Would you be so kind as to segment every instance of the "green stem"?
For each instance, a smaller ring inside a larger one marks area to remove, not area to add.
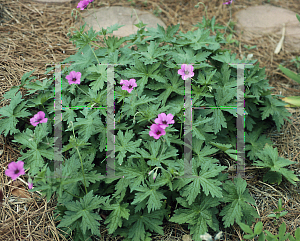
[[[76,84],[77,87],[84,93],[88,96],[90,95],[88,94],[84,91]]]
[[[82,159],[78,148],[76,145],[76,149],[78,153],[81,163],[81,166],[83,175],[84,183],[86,194],[88,193],[87,190],[86,186],[86,182],[84,172]],[[72,120],[71,122],[73,131],[73,135],[76,142],[77,145],[77,140],[75,136],[73,124]]]
[[[69,192],[65,189],[63,190],[65,191],[71,195],[78,198],[82,198],[84,197],[80,197],[73,194]]]
[[[200,2],[197,2],[199,3],[196,5],[200,5],[198,4],[200,3],[204,6],[206,15],[206,19],[208,19],[207,13],[207,9],[204,3]]]
[[[49,143],[48,145],[50,145],[49,141],[47,135],[46,135],[47,143]],[[44,111],[45,109],[45,108],[43,104],[42,104]],[[47,132],[46,131],[44,127],[43,127],[45,131],[45,133]],[[46,112],[46,111],[45,110],[45,112]],[[46,144],[46,143],[45,142],[45,144]]]
[[[161,154],[164,153],[165,149],[165,141],[166,141],[164,136],[163,141],[163,146]],[[161,156],[161,155],[160,154],[160,156]]]
[[[118,122],[120,123],[122,115],[122,111],[120,117],[120,118]],[[120,109],[122,109],[122,108],[124,104],[124,100],[123,98],[123,103]]]
[[[119,123],[120,123],[122,115],[122,111],[120,117],[120,118],[118,122]],[[132,101],[134,97],[134,95],[132,95],[130,102],[132,102]],[[123,103],[120,109],[122,109],[122,108],[124,104],[124,100],[123,98]],[[137,96],[138,96],[137,92],[136,95]],[[135,89],[132,90],[135,91]]]
[[[103,39],[107,49],[108,46],[106,38],[106,34],[102,36],[104,36],[104,38]],[[97,16],[94,14],[94,16],[98,25],[99,29],[102,29],[100,25],[99,26],[99,21],[97,21]],[[94,1],[93,3],[92,1],[93,9],[94,9],[94,13],[95,13]],[[89,9],[86,10],[89,12]],[[94,44],[94,45],[98,46],[95,44]],[[96,59],[98,60],[97,57]],[[100,65],[99,61],[98,62]],[[98,47],[100,47],[99,45]]]
[[[80,158],[82,170],[83,173],[84,183],[86,194],[88,193],[87,190],[86,186],[86,182],[84,172],[82,160],[80,153],[78,149],[78,147],[76,147],[78,154]]]

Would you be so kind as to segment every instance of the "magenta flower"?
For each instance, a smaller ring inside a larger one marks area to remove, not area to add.
[[[19,161],[16,163],[17,162],[12,162],[8,164],[8,168],[5,172],[5,176],[6,175],[12,178],[12,180],[16,180],[20,175],[24,175],[25,173],[24,168],[23,170],[24,163],[23,161]]]
[[[152,124],[150,128],[151,130],[149,131],[149,135],[154,137],[156,139],[160,139],[158,138],[162,135],[165,135],[166,133],[164,129],[159,125],[155,124]]]
[[[121,79],[120,84],[123,85],[122,88],[122,90],[127,90],[130,94],[134,87],[137,87],[136,81],[135,79],[125,80]]]
[[[169,126],[167,125],[169,124],[173,124],[175,123],[173,119],[174,116],[170,113],[167,115],[164,113],[160,113],[162,114],[159,114],[157,119],[155,119],[155,123],[160,125],[161,128],[164,129]]]
[[[188,78],[190,78],[194,76],[193,70],[193,66],[191,65],[182,64],[181,67],[182,68],[178,70],[178,74],[182,75],[182,79],[185,80]]]
[[[35,116],[34,114],[34,117],[30,119],[30,123],[34,126],[36,126],[40,123],[46,123],[48,118],[45,118],[45,113],[43,111],[39,111]]]
[[[81,0],[78,4],[77,8],[80,8],[80,10],[84,10],[84,7],[85,9],[90,2],[90,0]]]
[[[66,76],[66,80],[67,79],[69,84],[80,84],[81,73],[79,72],[71,71],[69,75]]]
[[[230,0],[224,3],[222,4],[231,4],[233,1],[234,0]]]
[[[28,182],[28,188],[31,189],[33,188],[33,183]]]

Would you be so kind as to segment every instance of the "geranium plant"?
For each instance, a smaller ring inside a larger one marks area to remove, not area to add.
[[[225,154],[234,164],[237,160],[236,149],[237,66],[229,64],[252,63],[245,66],[245,143],[246,157],[252,162],[260,160],[268,162],[267,154],[278,155],[271,147],[263,151],[263,145],[273,143],[261,133],[276,124],[278,131],[290,114],[284,107],[285,103],[271,93],[268,81],[258,63],[238,59],[227,50],[220,50],[221,45],[226,43],[226,37],[216,29],[216,35],[210,35],[210,29],[202,27],[186,33],[178,32],[179,25],[169,26],[166,30],[161,26],[145,30],[145,24],[140,22],[136,25],[139,29],[136,34],[121,38],[105,36],[121,27],[117,24],[96,33],[92,28],[84,33],[85,24],[69,38],[79,50],[59,64],[70,64],[61,71],[62,119],[62,151],[61,176],[55,176],[54,153],[54,132],[55,120],[53,75],[41,82],[30,72],[23,75],[20,86],[13,87],[3,97],[10,100],[10,104],[0,109],[0,134],[13,135],[15,142],[21,144],[21,156],[25,169],[30,168],[28,175],[34,178],[32,192],[39,189],[49,200],[53,194],[58,202],[55,212],[60,227],[75,240],[87,240],[93,236],[100,236],[99,226],[102,219],[99,213],[104,211],[108,216],[105,221],[109,234],[125,236],[127,240],[151,240],[151,231],[163,235],[162,221],[166,219],[172,222],[188,224],[193,240],[198,241],[210,228],[217,231],[221,221],[226,228],[241,220],[251,225],[258,213],[250,204],[255,205],[254,199],[248,193],[246,181],[239,177],[231,181],[224,170],[228,167],[219,154]],[[115,176],[107,179],[107,137],[108,115],[107,110],[108,64],[114,65],[114,130]],[[200,109],[192,109],[192,178],[181,178],[185,172],[184,151],[184,137],[189,132],[183,128],[186,122],[185,103],[189,102],[185,92],[185,82],[189,79],[191,83],[192,107],[204,107]],[[25,100],[19,91],[21,86],[35,96]],[[97,46],[97,36],[103,36],[105,47]],[[77,6],[84,9],[89,6],[86,1]],[[288,181],[299,181],[294,175]],[[45,75],[55,68],[49,67]],[[227,203],[221,210],[220,203]],[[273,172],[280,172],[275,167]]]

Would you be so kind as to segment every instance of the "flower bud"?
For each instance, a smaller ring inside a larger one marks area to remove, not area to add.
[[[29,178],[28,181],[28,188],[31,189],[33,188],[33,183],[31,178]]]
[[[156,171],[153,176],[153,178],[154,180],[157,176],[157,171]]]

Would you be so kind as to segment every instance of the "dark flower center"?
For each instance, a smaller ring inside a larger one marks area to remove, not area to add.
[[[157,131],[156,134],[159,135],[161,134],[161,131]]]
[[[73,78],[72,81],[75,82],[76,80],[76,78]]]
[[[19,172],[19,170],[17,169],[13,172],[16,174],[20,173]]]
[[[163,120],[165,121],[162,121],[163,124],[167,124],[167,121]]]
[[[128,88],[131,89],[132,87],[132,85],[129,85]]]

